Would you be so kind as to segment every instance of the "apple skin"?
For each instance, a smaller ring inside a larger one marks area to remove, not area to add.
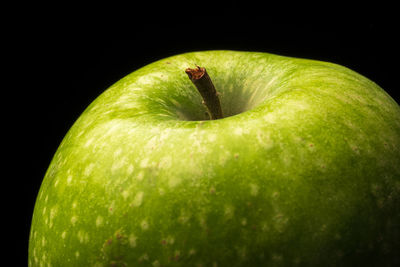
[[[29,250],[29,266],[302,266],[394,266],[399,264],[400,238],[400,107],[385,91],[368,79],[345,67],[330,63],[255,52],[221,51],[204,51],[183,54],[164,59],[143,67],[117,82],[96,99],[78,119],[63,140],[47,171],[37,198],[32,221]],[[200,96],[183,70],[196,64],[205,67],[220,94],[222,108],[226,118],[208,121]]]

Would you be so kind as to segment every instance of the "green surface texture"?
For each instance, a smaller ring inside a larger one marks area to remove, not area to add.
[[[220,267],[251,266],[394,266],[399,263],[400,240],[400,106],[375,83],[347,68],[331,63],[286,57],[263,53],[227,51],[208,51],[188,53],[167,58],[143,67],[117,82],[97,98],[82,114],[64,138],[49,167],[37,198],[31,227],[28,266],[204,266]],[[196,64],[205,67],[220,94],[222,109],[227,118],[209,121],[200,96],[183,70]]]

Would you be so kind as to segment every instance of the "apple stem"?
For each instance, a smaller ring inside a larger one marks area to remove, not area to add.
[[[195,86],[199,92],[203,99],[203,103],[204,103],[206,107],[211,120],[219,119],[223,118],[223,114],[220,102],[218,95],[220,94],[216,90],[205,68],[197,66],[197,68],[193,69],[188,67],[185,71],[189,78]]]

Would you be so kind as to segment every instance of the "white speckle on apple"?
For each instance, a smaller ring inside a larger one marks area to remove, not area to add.
[[[78,137],[82,136],[85,132],[85,130],[83,130],[79,131],[79,133],[77,134],[77,138]]]
[[[117,158],[122,152],[122,148],[120,148],[116,150],[113,154],[114,158]]]
[[[115,135],[114,132],[116,132],[120,126],[120,122],[116,120],[115,120],[111,122],[111,126],[109,126],[107,133],[104,135],[111,136]]]
[[[133,172],[134,168],[135,167],[131,164],[130,163],[127,169],[127,175],[131,175]]]
[[[226,219],[230,219],[233,218],[234,212],[234,207],[231,205],[226,205],[225,207],[224,214]]]
[[[140,181],[142,181],[144,177],[144,172],[142,171],[140,171],[137,176],[137,180]]]
[[[94,140],[94,138],[91,138],[87,140],[84,146],[85,148],[89,147]]]
[[[39,262],[39,260],[37,256],[34,256],[34,260],[37,265]]]
[[[43,196],[43,190],[41,190],[39,194],[38,199],[41,200]]]
[[[171,244],[170,245],[174,244],[175,240],[176,239],[172,236],[168,236],[166,239],[167,244]]]
[[[130,194],[130,191],[128,190],[123,190],[122,195],[125,201],[129,196]]]
[[[205,228],[207,227],[206,222],[205,214],[200,214],[198,217],[200,226],[204,228]]]
[[[169,187],[173,188],[180,184],[181,180],[181,178],[177,176],[173,176],[169,178],[168,183]]]
[[[158,190],[160,195],[164,195],[165,194],[165,190],[163,188],[159,188],[159,190]]]
[[[160,262],[157,260],[155,260],[152,264],[153,267],[160,267]]]
[[[85,232],[81,230],[79,230],[77,234],[77,236],[79,240],[80,243],[88,243],[89,239],[89,237],[88,233]]]
[[[163,157],[160,161],[159,166],[160,168],[164,168],[166,169],[170,168],[172,164],[172,160],[171,156],[168,155],[168,156]]]
[[[177,110],[175,110],[176,117],[180,119],[181,120],[190,120],[185,113],[181,112],[178,108]],[[157,114],[160,116],[169,116],[166,114]]]
[[[219,163],[221,166],[225,165],[226,161],[231,157],[231,155],[229,151],[225,151],[224,153],[220,153],[219,158]],[[225,148],[221,147],[221,151],[225,150],[223,149]]]
[[[217,135],[215,134],[209,134],[208,136],[208,140],[211,142],[213,142],[217,139]]]
[[[257,196],[259,192],[259,186],[256,184],[250,184],[250,194],[253,196]]]
[[[288,218],[283,215],[285,214],[279,213],[277,215],[273,217],[273,219],[275,223],[275,229],[279,232],[283,232],[285,229],[288,223]]]
[[[78,217],[74,215],[74,216],[71,217],[71,220],[70,220],[73,226],[75,225],[78,219]]]
[[[263,222],[261,225],[261,230],[264,232],[268,231],[269,229],[268,223],[267,222]]]
[[[277,199],[279,196],[279,192],[276,191],[272,193],[272,197],[273,199]]]
[[[45,215],[47,207],[44,207],[42,211],[42,215]]]
[[[189,250],[189,255],[191,256],[196,254],[196,250],[193,248]]]
[[[99,227],[103,225],[103,220],[104,220],[102,216],[99,215],[96,219],[96,227]]]
[[[144,193],[142,192],[138,192],[135,196],[135,197],[132,203],[131,202],[131,206],[136,207],[140,206],[142,204],[143,198]]]
[[[241,223],[243,226],[247,225],[247,219],[246,218],[242,218]]]
[[[68,175],[67,180],[66,180],[68,185],[70,185],[73,177],[71,176],[73,175]]]
[[[171,130],[172,129],[164,129],[160,135],[159,138],[160,142],[164,141],[165,140],[170,136]]]
[[[47,258],[46,253],[43,253],[42,257],[42,261],[40,265],[43,266],[44,266],[44,261],[45,263]]]
[[[279,262],[283,260],[283,256],[279,254],[273,254],[272,256],[272,260],[276,262]]]
[[[45,203],[49,202],[48,201],[48,195],[46,195],[45,199]]]
[[[149,260],[149,257],[147,253],[145,253],[139,257],[139,261],[148,260]]]
[[[125,166],[126,159],[125,158],[121,158],[123,159],[115,160],[113,163],[111,167],[111,172],[114,173],[118,170],[122,168],[124,166]]]
[[[80,254],[80,252],[78,251],[75,252],[75,257],[78,258],[79,258]]]
[[[149,158],[144,158],[140,163],[140,167],[142,168],[146,168],[148,165]]]
[[[270,138],[270,136],[265,133],[258,132],[256,136],[259,143],[264,149],[268,149],[272,148],[274,144]]]
[[[155,136],[151,138],[147,143],[144,148],[146,150],[152,150],[156,148],[158,136]]]
[[[153,85],[157,79],[163,78],[163,80],[167,80],[168,76],[167,77],[167,73],[163,72],[153,72],[151,73],[146,74],[148,75],[139,76],[136,82],[136,84],[147,85],[145,84]]]
[[[161,239],[161,245],[173,244],[175,240],[174,239],[174,238],[170,236],[170,237],[165,238]],[[168,239],[172,239],[172,242],[171,244],[171,240]]]
[[[57,212],[57,206],[54,206],[54,207],[50,209],[50,218],[51,220],[54,219],[55,216]]]
[[[61,235],[61,238],[64,239],[66,238],[66,233],[67,235],[66,231],[63,231]]]
[[[150,129],[150,133],[153,135],[158,135],[161,131],[162,130],[158,127],[155,126]]]
[[[241,128],[237,128],[234,130],[234,134],[237,135],[242,135],[243,133],[243,129]]]
[[[147,230],[149,227],[149,225],[147,221],[145,220],[144,219],[141,223],[141,226],[142,230]]]
[[[77,200],[73,201],[72,205],[72,209],[75,209],[77,206],[77,201],[75,201]]]
[[[186,212],[183,210],[181,210],[181,213],[178,219],[178,222],[182,224],[186,224],[189,220],[190,219],[190,215]]]
[[[59,180],[57,178],[54,183],[54,187],[58,187],[57,186],[59,182]]]
[[[39,260],[38,259],[36,251],[36,249],[33,250],[34,260],[36,264],[37,264]]]
[[[95,165],[94,163],[91,163],[87,166],[86,167],[84,171],[84,176],[86,176],[86,177],[90,175]]]
[[[180,103],[174,99],[172,98],[170,99],[171,103],[173,103],[176,107],[180,108],[178,107],[182,107],[181,103]]]
[[[53,221],[55,216],[57,212],[57,209],[55,208],[53,208],[50,210],[50,214],[49,218],[50,220],[49,224],[49,228],[52,228],[53,224]]]
[[[137,237],[133,234],[130,234],[129,237],[129,243],[132,248],[136,247],[137,246],[136,239],[137,241]]]
[[[276,116],[272,113],[268,113],[267,115],[263,117],[264,121],[268,122],[269,123],[275,123],[276,121]]]

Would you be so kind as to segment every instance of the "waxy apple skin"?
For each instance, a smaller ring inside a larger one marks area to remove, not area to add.
[[[158,61],[142,68],[120,80],[95,100],[82,114],[65,137],[55,155],[46,174],[35,205],[29,244],[29,266],[322,266],[394,266],[399,263],[400,240],[400,107],[378,85],[349,69],[332,63],[285,57],[264,53],[228,51],[206,51],[183,54]],[[196,64],[206,68],[219,94],[225,118],[208,121],[201,97],[183,70]]]

